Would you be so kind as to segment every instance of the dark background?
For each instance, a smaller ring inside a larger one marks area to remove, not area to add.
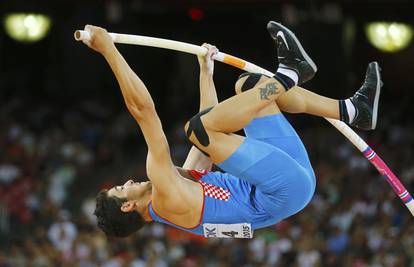
[[[133,178],[137,181],[146,180],[145,165],[146,147],[138,126],[127,112],[115,79],[103,58],[73,38],[74,31],[90,24],[106,27],[108,31],[152,36],[199,44],[206,42],[216,45],[221,51],[244,59],[274,72],[277,66],[275,47],[265,28],[269,20],[281,21],[295,32],[318,67],[317,76],[303,87],[332,98],[351,97],[362,83],[367,63],[376,60],[381,65],[384,85],[381,95],[377,130],[368,132],[355,131],[365,139],[400,178],[410,192],[414,190],[414,146],[413,103],[414,47],[413,42],[405,49],[396,53],[383,53],[369,44],[364,31],[367,21],[396,21],[414,25],[414,1],[159,1],[142,0],[126,1],[81,1],[57,0],[53,1],[0,1],[0,20],[9,12],[32,12],[50,14],[53,24],[46,38],[36,43],[17,43],[6,34],[2,24],[0,28],[0,267],[31,266],[78,266],[82,267],[107,266],[362,266],[410,266],[414,263],[414,229],[411,215],[381,176],[343,136],[323,119],[304,115],[287,115],[307,148],[318,182],[314,199],[303,211],[275,226],[255,232],[256,239],[224,241],[198,239],[155,223],[124,240],[108,239],[96,227],[93,215],[94,198],[99,189],[106,188]],[[118,45],[122,54],[147,86],[154,100],[169,141],[174,162],[182,164],[190,147],[182,130],[185,121],[198,111],[198,63],[195,56],[156,48],[125,45]],[[234,83],[241,71],[220,63],[215,64],[215,80],[219,99],[224,100],[234,94]],[[315,257],[317,261],[310,265],[303,265],[301,259],[308,261]],[[16,171],[12,179],[5,179],[10,170]],[[281,248],[287,244],[292,245],[285,252]],[[62,235],[52,234],[58,228]]]
[[[273,71],[276,67],[274,46],[265,28],[268,19],[286,22],[295,31],[318,66],[319,72],[313,81],[304,87],[332,97],[350,96],[361,81],[367,63],[374,60],[378,61],[382,67],[385,84],[382,101],[396,101],[404,106],[409,104],[412,91],[410,82],[413,71],[413,45],[398,53],[390,54],[380,52],[369,44],[363,31],[365,23],[376,20],[392,20],[412,23],[414,19],[412,15],[413,1],[343,1],[335,3],[323,1],[116,1],[1,1],[0,6],[0,15],[13,11],[35,11],[49,14],[53,20],[52,29],[46,39],[34,44],[20,44],[9,38],[2,27],[0,34],[1,99],[5,101],[11,96],[16,95],[51,104],[70,105],[81,99],[96,99],[117,109],[122,108],[122,102],[113,76],[102,58],[73,40],[73,32],[88,23],[106,27],[108,31],[152,36],[199,44],[206,42],[214,44],[222,51],[245,59]],[[167,125],[176,118],[164,119],[173,115],[174,106],[165,104],[172,98],[181,112],[191,114],[196,110],[197,100],[197,62],[194,56],[155,48],[119,45],[120,49],[134,70],[140,75],[151,90],[163,121]],[[216,63],[216,81],[221,100],[231,95],[234,81],[241,71]],[[199,8],[205,13],[202,20],[192,20],[189,15],[190,8]],[[115,19],[111,19],[111,9],[114,5],[119,12]]]

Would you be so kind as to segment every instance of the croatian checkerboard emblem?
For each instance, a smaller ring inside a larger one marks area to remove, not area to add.
[[[230,199],[231,195],[230,191],[219,186],[214,185],[201,181],[200,182],[200,183],[203,187],[204,188],[205,196],[208,196],[212,198],[220,200],[227,201]]]

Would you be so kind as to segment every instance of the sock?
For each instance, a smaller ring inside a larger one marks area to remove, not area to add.
[[[346,123],[350,123],[355,119],[356,111],[355,107],[351,100],[349,98],[345,100],[339,100],[339,104],[340,120],[346,122]]]
[[[296,85],[297,85],[298,81],[298,74],[293,69],[289,68],[283,64],[279,64],[279,68],[278,68],[276,73],[274,76],[274,78],[280,82],[285,88],[287,90],[291,88]]]

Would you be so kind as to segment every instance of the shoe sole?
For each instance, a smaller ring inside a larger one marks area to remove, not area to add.
[[[381,83],[380,68],[378,63],[377,62],[373,62],[377,77],[377,82],[375,95],[373,109],[373,113],[371,129],[373,130],[376,128],[378,113],[378,106],[381,89],[382,86]]]
[[[281,24],[273,21],[269,21],[269,22],[267,25],[268,30],[271,27],[278,27],[282,29],[290,35],[293,39],[299,49],[300,52],[304,58],[309,64],[315,73],[317,72],[317,67],[315,63],[313,61],[307,54],[299,41],[296,37],[294,33],[287,28]],[[272,34],[271,35],[273,39],[276,39]]]

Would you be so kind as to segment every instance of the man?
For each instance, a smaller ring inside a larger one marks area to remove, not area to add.
[[[91,33],[91,41],[85,43],[91,48],[102,54],[111,67],[118,81],[127,107],[141,128],[148,147],[148,153],[146,165],[149,182],[136,183],[131,180],[122,185],[98,193],[95,214],[98,218],[98,225],[109,236],[125,237],[138,230],[147,222],[156,221],[168,224],[183,230],[207,237],[224,237],[251,238],[254,230],[272,225],[300,211],[311,199],[315,189],[315,177],[305,149],[299,137],[279,110],[296,113],[300,112],[341,120],[363,129],[375,129],[378,101],[381,85],[378,63],[371,63],[368,68],[364,84],[353,97],[345,100],[336,100],[323,97],[296,86],[312,78],[316,71],[316,67],[292,32],[281,24],[269,21],[268,30],[277,43],[279,66],[274,77],[248,73],[241,75],[235,85],[238,94],[218,104],[213,81],[213,55],[218,52],[214,47],[207,45],[208,53],[204,58],[199,58],[200,68],[200,112],[185,125],[185,130],[190,141],[194,144],[182,168],[174,166],[171,159],[168,144],[150,94],[143,83],[127,64],[104,29],[88,25],[84,28]],[[212,163],[216,164],[226,172],[210,172]],[[232,134],[244,127],[246,137]]]

